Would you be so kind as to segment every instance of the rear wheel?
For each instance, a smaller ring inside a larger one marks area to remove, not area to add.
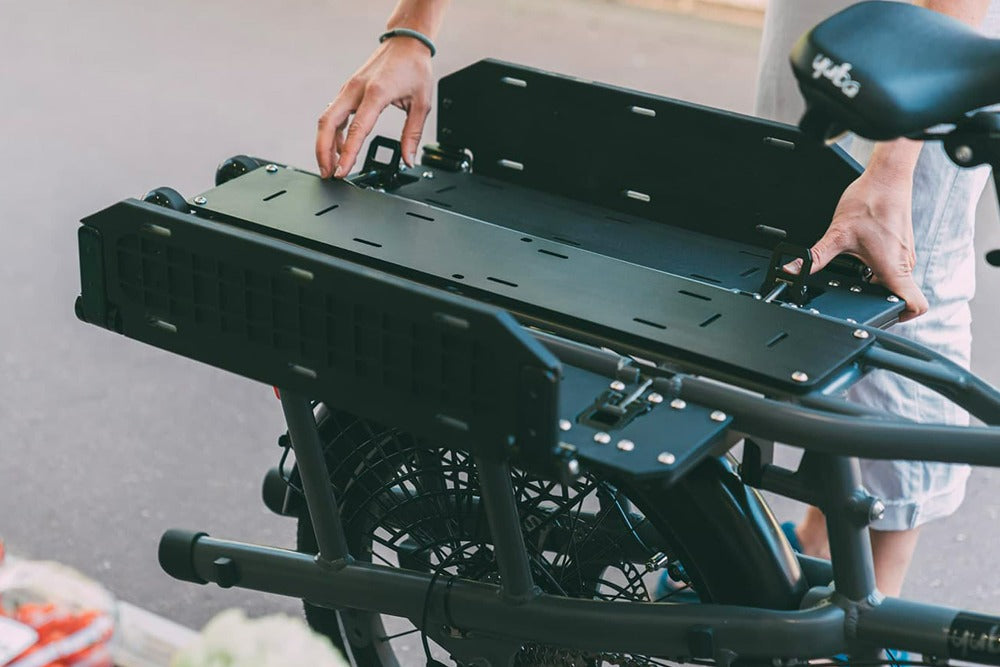
[[[594,474],[584,474],[567,486],[513,469],[512,480],[535,582],[545,593],[610,601],[655,601],[656,584],[665,565],[681,565],[672,571],[684,572],[697,601],[794,608],[804,587],[796,567],[782,557],[782,541],[760,500],[743,486],[724,462],[712,459],[671,489],[620,485]],[[389,566],[489,582],[499,582],[472,457],[464,452],[439,447],[401,431],[334,410],[321,419],[320,430],[351,553],[356,559]],[[309,625],[327,636],[359,667],[378,667],[423,660],[420,631],[408,622],[354,609],[336,611],[305,604]],[[595,654],[543,646],[524,646],[516,660],[522,665],[638,665],[663,662],[648,656]],[[307,512],[299,518],[298,550],[315,554],[316,542]],[[448,655],[435,646],[435,657],[443,662]]]

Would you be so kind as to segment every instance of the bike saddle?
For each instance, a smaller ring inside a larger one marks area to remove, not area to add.
[[[988,39],[958,20],[924,8],[893,1],[860,2],[823,21],[800,38],[790,55],[793,70],[807,103],[807,111],[800,124],[804,132],[827,138],[847,129],[872,140],[884,140],[915,134],[940,123],[953,123],[970,111],[1000,101],[1000,40]]]

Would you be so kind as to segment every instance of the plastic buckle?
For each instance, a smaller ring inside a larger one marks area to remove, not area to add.
[[[799,306],[805,304],[807,293],[806,281],[811,272],[813,262],[810,249],[785,242],[780,242],[775,248],[770,258],[768,272],[759,290],[761,295],[770,295],[779,289],[785,301],[791,302]],[[784,268],[787,263],[796,259],[802,260],[802,266],[797,274],[790,273]]]

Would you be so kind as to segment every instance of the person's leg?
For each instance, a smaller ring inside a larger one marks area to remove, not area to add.
[[[815,507],[809,506],[803,519],[795,528],[796,536],[802,546],[803,554],[819,558],[830,559],[830,552],[825,515]]]
[[[874,529],[870,531],[876,579],[876,584],[880,592],[888,596],[897,597],[901,594],[902,586],[917,545],[920,527],[908,530],[894,531],[883,531]]]

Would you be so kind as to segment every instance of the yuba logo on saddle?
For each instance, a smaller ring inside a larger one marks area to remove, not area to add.
[[[959,613],[950,626],[948,639],[949,651],[949,657],[966,660],[981,660],[987,662],[993,662],[1000,653],[1000,626],[990,617],[967,613]]]
[[[851,78],[850,72],[853,66],[847,62],[837,64],[830,58],[822,54],[817,54],[813,61],[813,78],[818,79],[822,76],[826,78],[848,98],[853,98],[860,92],[861,83]]]

